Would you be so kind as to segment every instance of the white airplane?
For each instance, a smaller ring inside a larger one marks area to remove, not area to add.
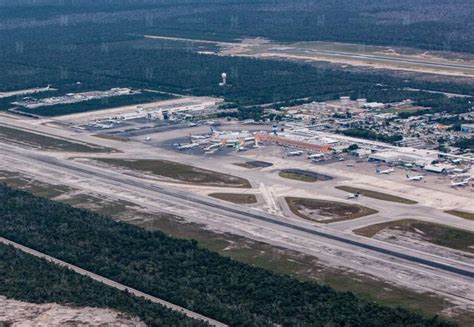
[[[303,155],[303,151],[292,151],[294,152],[289,152],[288,155],[291,156],[299,156]]]
[[[314,159],[323,158],[324,156],[324,154],[311,154],[313,155],[309,155],[308,158],[309,159]]]
[[[410,177],[407,173],[406,178],[409,181],[421,181],[424,177],[423,175],[411,176]]]
[[[206,155],[214,154],[218,149],[216,148],[209,150],[204,153]]]
[[[395,172],[395,169],[393,168],[389,168],[385,170],[380,170],[377,166],[376,170],[377,174],[388,174],[386,175],[393,173],[391,172]]]
[[[471,174],[469,173],[462,173],[460,174],[456,174],[450,175],[451,180],[452,179],[463,178],[470,178]]]
[[[178,148],[180,150],[192,149],[193,148],[199,146],[199,144],[195,143],[188,143],[190,144],[179,145]]]
[[[354,194],[350,194],[346,196],[346,199],[358,199],[360,197],[360,193],[356,193]]]
[[[462,181],[458,182],[452,182],[451,185],[453,187],[463,187],[467,185],[468,185],[469,182],[471,178],[467,178]]]

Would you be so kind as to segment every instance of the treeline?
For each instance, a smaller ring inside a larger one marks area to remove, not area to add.
[[[472,36],[472,17],[474,10],[470,1],[452,1],[448,3],[442,0],[423,1],[395,0],[364,1],[356,0],[337,1],[329,0],[316,1],[302,0],[297,2],[289,0],[275,1],[259,0],[229,1],[225,0],[167,1],[124,1],[112,4],[108,1],[85,0],[79,1],[66,1],[50,0],[39,2],[24,2],[16,6],[11,4],[1,8],[0,16],[8,28],[28,26],[32,28],[44,25],[53,25],[56,29],[75,24],[94,25],[99,21],[114,22],[127,27],[129,33],[156,34],[204,39],[233,40],[245,37],[263,37],[284,41],[302,41],[315,40],[359,43],[362,47],[367,44],[375,44],[395,46],[405,46],[443,51],[448,50],[474,52],[474,40]]]
[[[465,137],[467,138],[462,138],[457,141],[454,145],[454,146],[464,149],[474,150],[474,137],[468,137],[470,138]]]
[[[346,95],[356,98],[366,98],[370,101],[393,102],[409,98],[419,101],[438,100],[445,96],[425,92],[407,91],[406,87],[466,94],[474,94],[474,85],[434,82],[407,77],[401,78],[381,72],[357,72],[333,68],[327,65],[316,66],[282,61],[218,56],[196,53],[209,47],[206,45],[144,39],[130,33],[126,26],[113,21],[107,24],[71,24],[57,28],[43,26],[33,29],[19,29],[6,32],[0,30],[0,87],[2,91],[50,85],[59,89],[57,95],[76,91],[79,80],[82,90],[102,90],[117,87],[149,88],[174,93],[223,97],[238,107],[274,103],[282,105],[307,101],[327,101]],[[65,106],[52,110],[53,114],[70,113],[79,110],[88,110],[88,104]],[[229,86],[219,87],[221,72],[227,72]],[[8,108],[8,99],[0,100],[0,110]],[[37,112],[47,113],[51,112],[45,109]],[[302,98],[307,100],[294,101]]]
[[[347,136],[365,139],[383,142],[393,144],[403,139],[403,136],[399,134],[391,135],[384,134],[375,132],[370,130],[357,128],[352,128],[354,129],[349,129],[342,131],[343,134]]]
[[[338,292],[326,286],[305,282],[233,261],[198,247],[196,242],[173,239],[159,232],[151,232],[79,209],[33,196],[4,186],[0,186],[0,235],[96,273],[234,326],[387,326],[454,326],[454,324],[434,318],[427,319],[403,309],[394,309],[363,300],[348,292]]]
[[[100,283],[67,269],[41,259],[32,256],[6,245],[0,245],[0,295],[13,299],[35,303],[57,303],[77,307],[87,307],[109,308],[117,310],[132,317],[138,317],[149,326],[209,326],[205,323],[188,318],[181,314],[167,309],[162,306],[131,295]]]

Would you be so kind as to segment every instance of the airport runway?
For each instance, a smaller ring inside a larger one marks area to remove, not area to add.
[[[463,263],[375,240],[345,233],[328,228],[318,227],[304,221],[298,221],[231,204],[223,204],[217,200],[170,188],[164,188],[153,184],[145,180],[124,175],[119,173],[80,163],[57,158],[10,146],[5,146],[0,152],[0,154],[14,158],[21,158],[26,162],[49,166],[54,169],[85,178],[121,187],[128,188],[132,187],[144,191],[151,192],[161,198],[198,209],[220,214],[230,218],[262,225],[267,228],[295,235],[313,238],[320,238],[325,243],[329,243],[341,248],[373,257],[416,269],[427,270],[427,273],[442,273],[452,278],[460,278],[464,281],[474,279],[474,265]]]
[[[357,54],[337,51],[319,50],[305,49],[299,48],[294,49],[303,53],[311,53],[323,55],[327,55],[341,57],[358,60],[371,60],[397,63],[408,64],[415,64],[419,66],[424,66],[432,68],[441,68],[450,69],[454,68],[457,69],[470,71],[474,72],[474,66],[470,65],[466,65],[443,63],[439,63],[427,61],[407,59],[405,58],[397,58],[386,56],[377,55],[361,54]]]

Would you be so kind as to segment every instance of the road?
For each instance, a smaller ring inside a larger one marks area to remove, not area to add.
[[[404,265],[409,264],[417,268],[424,267],[471,279],[474,278],[474,265],[459,262],[444,258],[378,241],[357,236],[326,228],[317,227],[305,222],[297,222],[286,218],[231,204],[222,205],[219,201],[171,188],[164,188],[140,179],[131,177],[118,173],[83,164],[36,153],[14,147],[6,146],[10,150],[0,150],[0,154],[8,156],[13,154],[18,157],[23,157],[25,162],[32,163],[36,161],[49,166],[59,171],[67,171],[76,175],[90,179],[112,184],[112,186],[123,186],[127,189],[131,187],[152,192],[157,196],[166,198],[179,203],[184,203],[192,207],[219,213],[234,219],[263,223],[266,227],[281,230],[287,233],[295,233],[302,234],[308,237],[319,237],[332,242],[343,248],[348,247],[357,251],[363,250],[374,256],[382,256],[387,260],[396,261]]]
[[[0,237],[0,243],[3,244],[12,246],[17,249],[34,256],[43,259],[63,267],[65,267],[79,274],[90,278],[98,282],[122,291],[127,291],[131,294],[161,305],[169,309],[183,314],[190,318],[204,321],[213,326],[220,327],[225,327],[227,325],[189,310],[153,296],[129,287],[81,268],[45,254],[7,239]]]

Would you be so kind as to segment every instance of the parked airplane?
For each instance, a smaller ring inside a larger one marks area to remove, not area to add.
[[[292,151],[294,152],[290,152],[289,151],[288,156],[299,156],[303,155],[303,151]]]
[[[377,174],[392,174],[390,173],[395,172],[395,169],[393,168],[386,169],[384,170],[380,170],[377,166],[376,170]]]
[[[181,145],[181,143],[178,147],[178,149],[181,150],[191,149],[200,145],[196,143],[188,143],[190,144],[185,144]]]
[[[451,180],[452,179],[463,178],[470,178],[471,174],[469,173],[462,173],[460,174],[456,174],[450,175]]]
[[[191,139],[202,140],[200,139],[205,139],[208,137],[201,135],[191,135]]]
[[[406,178],[409,181],[420,181],[422,180],[424,176],[420,175],[414,176],[409,176],[407,173]]]
[[[451,185],[453,187],[462,187],[467,186],[470,180],[470,178],[467,178],[459,182],[452,182]]]
[[[314,159],[323,158],[324,156],[324,154],[312,154],[308,156],[308,159]]]

